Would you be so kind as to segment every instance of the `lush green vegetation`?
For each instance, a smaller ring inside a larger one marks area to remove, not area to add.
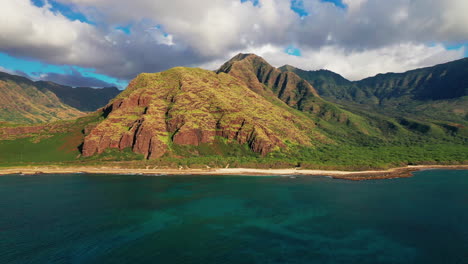
[[[39,81],[34,84],[42,90],[40,91],[50,91],[56,95],[62,102],[79,110],[89,112],[95,111],[99,108],[104,106],[112,99],[120,93],[121,91],[114,87],[99,88],[81,87],[77,87],[75,88],[46,81]]]
[[[215,143],[196,146],[176,146],[173,152],[155,160],[144,160],[143,155],[135,154],[129,148],[122,151],[114,149],[108,149],[104,153],[87,158],[80,157],[79,144],[80,135],[72,134],[59,134],[36,141],[32,138],[25,138],[7,141],[0,141],[0,166],[53,164],[70,166],[79,165],[104,165],[111,162],[127,167],[188,167],[192,168],[223,167],[281,168],[300,167],[304,169],[333,169],[356,170],[385,168],[415,164],[465,164],[468,160],[468,153],[465,142],[461,139],[457,142],[431,140],[429,141],[421,137],[419,142],[415,141],[402,142],[390,144],[376,141],[369,146],[342,144],[322,145],[314,148],[308,147],[292,147],[285,151],[272,152],[267,157],[262,157],[251,151],[247,145],[241,145],[218,138]]]
[[[61,102],[54,93],[48,90],[42,90],[32,81],[26,78],[0,72],[0,122],[4,121],[16,123],[34,123],[49,122],[76,118],[84,114],[72,107]]]
[[[29,134],[7,135],[7,139],[0,140],[0,166],[11,166],[17,164],[43,163],[76,162],[81,155],[81,147],[84,135],[84,130],[87,126],[97,123],[103,118],[96,113],[71,121],[60,121],[52,123],[43,127],[40,132]],[[5,124],[4,127],[18,127],[18,125]]]
[[[13,140],[0,141],[0,164],[28,163],[31,162],[58,162],[75,160],[80,154],[78,147],[70,148],[67,146],[67,142],[71,139],[72,135],[55,135],[48,138],[45,138],[37,141],[33,138],[24,138]]]
[[[297,74],[302,78],[310,82],[325,99],[338,103],[354,112],[360,110],[383,113],[388,116],[398,117],[403,115],[416,119],[450,121],[468,125],[468,58],[426,68],[418,69],[402,73],[392,73],[382,74],[359,81],[352,82],[335,73],[326,70],[312,71],[306,71],[290,66],[280,68],[284,71],[291,71]]]

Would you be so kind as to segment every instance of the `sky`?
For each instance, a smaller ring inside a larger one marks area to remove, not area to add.
[[[400,72],[468,57],[468,1],[462,0],[214,0],[0,0],[0,71],[26,76],[35,80],[47,80],[71,86],[89,86],[93,87],[116,86],[123,89],[131,79],[142,72],[158,72],[177,66],[198,67],[213,70],[238,53],[254,53],[263,57],[276,67],[288,64],[307,70],[329,69],[336,72],[351,80],[356,80],[386,72]]]

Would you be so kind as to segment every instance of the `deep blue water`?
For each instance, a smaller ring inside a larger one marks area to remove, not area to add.
[[[0,263],[256,263],[438,263],[468,263],[468,171],[429,170],[417,173],[411,178],[357,182],[319,177],[302,176],[297,178],[276,177],[208,176],[174,176],[154,177],[144,176],[74,175],[0,176]]]

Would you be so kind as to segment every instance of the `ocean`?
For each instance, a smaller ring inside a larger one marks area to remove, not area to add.
[[[68,175],[0,176],[0,264],[85,263],[308,263],[357,263],[361,264],[396,263],[468,263],[468,170],[427,170],[418,172],[411,178],[363,181],[359,182],[316,176],[247,176],[163,176],[75,174]]]

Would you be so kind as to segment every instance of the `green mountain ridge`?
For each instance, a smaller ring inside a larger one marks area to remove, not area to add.
[[[120,92],[116,87],[99,88],[79,87],[75,88],[50,82],[40,81],[33,81],[25,77],[0,72],[0,92],[2,93],[0,113],[0,122],[27,123],[42,123],[75,118],[84,114],[83,112],[92,112],[105,105]]]
[[[321,96],[331,101],[345,106],[349,109],[355,109],[369,111],[377,111],[384,114],[394,116],[406,116],[418,119],[447,121],[468,124],[468,75],[468,58],[433,66],[414,70],[402,73],[391,73],[381,74],[358,81],[353,82],[345,79],[341,76],[332,72],[324,70],[316,71],[306,71],[290,66],[280,67],[284,71],[293,72],[314,85]]]
[[[85,114],[76,109],[63,103],[52,91],[40,89],[33,81],[23,77],[0,72],[0,121],[15,123],[36,123],[51,122],[59,120],[74,119]]]
[[[223,65],[217,72],[225,72],[241,80],[254,91],[271,100],[279,99],[287,105],[300,111],[316,122],[317,126],[328,133],[343,136],[347,136],[351,135],[350,140],[357,139],[360,141],[367,141],[369,136],[384,139],[385,135],[388,131],[388,124],[391,123],[393,127],[398,127],[398,122],[380,117],[358,114],[353,111],[349,111],[338,104],[333,103],[321,98],[314,87],[309,83],[294,73],[290,72],[284,72],[272,66],[262,58],[254,54],[239,54]],[[333,76],[333,73],[328,71],[321,71],[325,73]]]
[[[339,106],[332,104],[322,99],[318,94],[314,87],[294,73],[288,72],[284,72],[272,66],[262,58],[254,54],[238,54],[219,68],[217,71],[219,73],[223,72],[231,75],[238,79],[242,80],[250,89],[270,100],[276,100],[278,99],[293,108],[308,114],[314,117],[326,120],[331,120],[343,123],[349,120],[347,114],[341,110]]]
[[[90,87],[72,87],[58,84],[51,82],[39,81],[35,82],[36,86],[50,91],[54,93],[62,102],[75,108],[81,111],[88,112],[92,112],[104,106],[112,99],[120,93],[121,91],[115,87],[92,88]]]

